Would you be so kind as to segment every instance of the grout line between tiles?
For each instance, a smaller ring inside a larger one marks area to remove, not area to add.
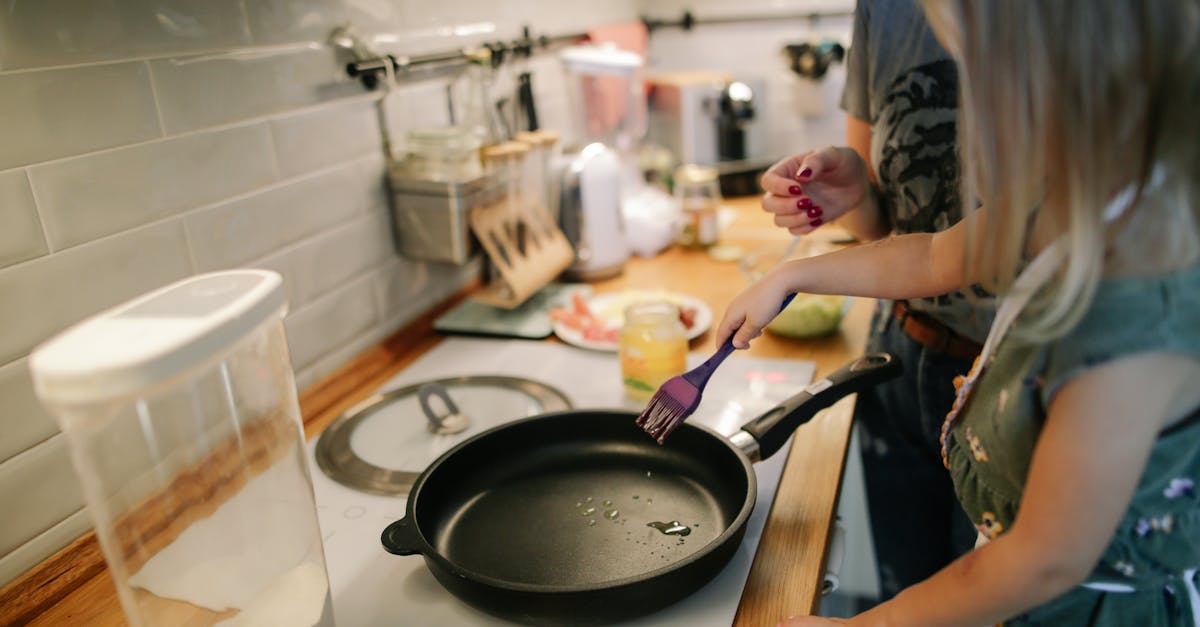
[[[42,212],[42,208],[32,178],[32,174],[29,168],[23,168],[26,181],[30,191],[34,204],[35,213],[40,227],[44,244],[46,245],[47,255],[53,254],[56,250],[52,247]],[[34,259],[40,258],[36,256]]]
[[[233,47],[214,48],[127,57],[116,59],[101,60],[0,70],[0,76],[38,72],[87,68],[99,66],[176,59],[191,59],[199,57],[216,57],[250,55],[275,54],[306,50],[333,49],[327,42],[308,40],[281,44],[253,45],[244,45]]]
[[[348,168],[378,157],[373,153],[311,171],[289,179],[275,181],[266,185],[236,194],[228,197],[134,226],[124,230],[111,233],[55,251],[59,253],[106,240],[127,233],[155,225],[159,225],[174,220],[184,220],[190,215],[232,202],[246,199],[261,193],[265,193],[329,173],[342,168]],[[0,273],[43,258],[44,256],[19,262],[0,269]],[[186,222],[184,226],[186,232]]]
[[[61,430],[33,444],[21,451],[3,460],[0,460],[0,475],[4,475],[5,466],[14,463],[22,457],[31,454],[37,448],[48,445],[49,443],[57,438],[65,437]]]
[[[105,154],[125,149],[167,142],[207,133],[214,133],[262,124],[266,124],[275,119],[314,113],[326,108],[332,108],[349,103],[367,102],[378,98],[379,94],[369,93],[363,95],[347,97],[261,115],[197,129],[193,129],[142,141],[119,145],[12,167],[11,169],[27,167],[42,167],[81,158]]]
[[[165,123],[157,87],[157,80],[151,64],[147,61],[143,61],[148,74],[150,87],[155,108],[160,135],[160,139],[167,136]]]

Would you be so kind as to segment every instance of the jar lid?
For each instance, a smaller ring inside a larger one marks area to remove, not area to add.
[[[485,147],[482,151],[482,156],[485,161],[497,161],[509,158],[516,158],[525,155],[530,149],[528,145],[524,143],[516,141],[505,141]]]
[[[678,183],[710,183],[718,180],[718,171],[714,167],[696,164],[686,164],[677,168],[674,179]]]
[[[534,146],[546,146],[554,144],[558,139],[557,133],[550,131],[540,130],[534,131],[523,131],[516,133],[515,140]]]
[[[29,362],[36,393],[44,400],[68,404],[100,402],[131,396],[207,365],[267,321],[283,317],[287,304],[281,275],[271,271],[244,269],[197,275],[159,289],[80,322],[35,348]]]

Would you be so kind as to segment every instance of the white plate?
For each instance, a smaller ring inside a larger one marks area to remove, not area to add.
[[[586,298],[589,309],[595,316],[604,320],[612,327],[619,329],[623,322],[623,311],[631,304],[642,301],[655,300],[665,300],[684,308],[693,308],[696,312],[693,325],[686,330],[689,341],[699,336],[709,329],[713,321],[713,312],[706,303],[694,297],[685,294],[663,290],[626,290],[621,292],[602,294]],[[594,350],[615,352],[618,348],[617,342],[608,342],[585,339],[580,332],[557,321],[553,321],[554,334],[568,344]]]

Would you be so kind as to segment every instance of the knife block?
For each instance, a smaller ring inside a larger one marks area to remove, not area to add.
[[[517,193],[517,177],[529,147],[519,142],[504,142],[484,150],[484,164],[504,178],[508,191],[496,202],[473,208],[470,215],[470,226],[492,262],[495,271],[487,287],[474,299],[508,309],[517,307],[563,272],[575,260],[575,251],[545,207]]]

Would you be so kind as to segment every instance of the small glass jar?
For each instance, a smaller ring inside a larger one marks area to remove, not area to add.
[[[479,152],[481,144],[479,140],[465,129],[456,127],[437,127],[410,130],[406,137],[408,153],[405,163],[406,175],[416,178],[447,182],[465,181],[479,177],[482,173]]]
[[[630,398],[641,401],[648,401],[663,383],[685,371],[688,349],[688,341],[686,329],[681,321],[679,308],[671,303],[655,301],[632,304],[626,310],[619,338],[619,354],[624,390]]]
[[[674,180],[675,197],[681,208],[683,222],[679,233],[678,244],[691,248],[707,248],[717,243],[719,237],[718,214],[721,198],[718,172],[714,167],[692,164],[686,164],[676,170]]]

